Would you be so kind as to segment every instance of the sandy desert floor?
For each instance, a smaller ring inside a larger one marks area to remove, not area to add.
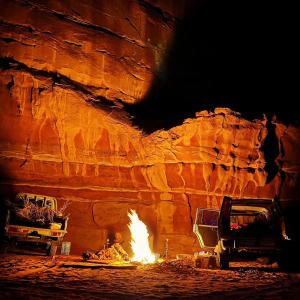
[[[281,272],[273,265],[269,266],[253,262],[234,262],[230,264],[230,270],[195,269],[189,265],[176,264],[160,264],[141,266],[134,270],[107,269],[101,268],[96,269],[65,267],[64,263],[80,261],[81,257],[69,256],[58,256],[53,259],[43,256],[9,255],[0,256],[0,299],[123,299],[175,299],[266,299],[300,299],[300,273],[287,273]]]

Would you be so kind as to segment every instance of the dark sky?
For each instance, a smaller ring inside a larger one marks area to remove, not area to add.
[[[168,55],[161,72],[157,74],[156,78],[144,102],[128,108],[138,126],[149,132],[163,128],[167,129],[182,122],[186,117],[193,117],[196,111],[207,109],[212,110],[216,107],[228,107],[234,110],[241,112],[243,117],[250,119],[261,117],[264,112],[270,117],[274,114],[285,123],[299,123],[300,115],[296,107],[296,103],[299,98],[296,80],[297,69],[296,64],[296,58],[298,54],[298,35],[296,27],[295,8],[286,6],[286,4],[262,3],[265,1],[211,1],[194,1],[184,18],[177,26],[174,41],[169,50]]]

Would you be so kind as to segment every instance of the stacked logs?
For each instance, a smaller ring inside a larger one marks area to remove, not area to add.
[[[91,260],[111,260],[128,261],[129,259],[128,255],[127,253],[119,243],[114,243],[111,247],[94,252],[90,251],[85,251],[82,255],[84,261]]]

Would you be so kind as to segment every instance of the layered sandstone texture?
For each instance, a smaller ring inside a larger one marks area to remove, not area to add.
[[[124,242],[124,247],[129,249],[128,210],[135,209],[143,221],[148,225],[154,250],[163,253],[166,239],[169,239],[169,253],[191,253],[199,248],[192,230],[196,207],[220,207],[223,196],[271,198],[276,195],[282,198],[292,198],[297,196],[299,185],[300,161],[300,130],[296,127],[263,118],[251,121],[242,118],[240,114],[226,109],[216,108],[214,112],[203,111],[195,113],[195,117],[186,120],[180,125],[167,130],[161,130],[148,134],[131,124],[130,117],[121,105],[138,103],[142,101],[161,66],[169,44],[172,40],[177,20],[181,18],[187,1],[53,1],[16,0],[1,2],[1,26],[0,49],[1,54],[0,103],[0,144],[1,188],[57,196],[60,205],[69,200],[70,222],[66,239],[72,242],[72,252],[79,253],[88,249],[101,249],[107,238],[111,240],[116,236]]]

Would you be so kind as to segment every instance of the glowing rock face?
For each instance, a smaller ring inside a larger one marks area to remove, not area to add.
[[[116,104],[140,102],[151,86],[154,74],[158,71],[175,29],[172,21],[165,22],[155,9],[152,14],[141,3],[149,3],[153,1],[118,1],[118,10],[115,1],[101,1],[101,6],[93,5],[98,1],[43,1],[31,0],[25,5],[20,1],[1,1],[6,4],[0,12],[0,52],[4,67],[0,74],[0,194],[7,188],[12,192],[30,192],[54,196],[61,200],[71,200],[67,240],[71,241],[73,253],[81,253],[87,249],[101,249],[106,241],[108,232],[119,232],[127,243],[130,239],[127,228],[129,207],[138,207],[139,211],[147,206],[147,220],[155,233],[154,250],[163,249],[167,237],[170,243],[170,254],[197,252],[192,231],[192,223],[197,207],[220,207],[224,195],[235,197],[271,198],[280,193],[281,198],[298,198],[300,179],[300,127],[275,123],[274,147],[278,147],[271,158],[262,149],[270,132],[265,119],[250,121],[227,109],[217,109],[213,112],[202,111],[179,125],[168,130],[160,130],[147,135],[121,118],[122,109]],[[181,12],[179,1],[154,1],[167,15],[178,17],[176,11]],[[281,170],[267,181],[268,173],[266,165],[278,164]],[[106,99],[104,107],[97,103],[99,99]]]
[[[140,262],[145,264],[149,263],[153,263],[155,261],[155,257],[150,248],[148,239],[149,235],[146,225],[140,220],[137,214],[134,210],[131,210],[128,214],[129,217],[131,222],[128,226],[130,230],[131,234],[131,245],[133,253],[133,257],[132,257],[131,261]]]

